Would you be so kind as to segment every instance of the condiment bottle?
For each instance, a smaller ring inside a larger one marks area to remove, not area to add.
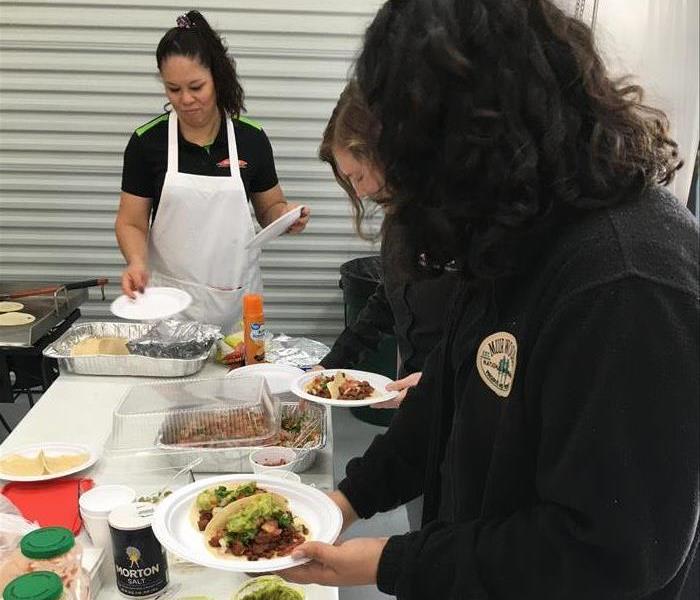
[[[38,571],[32,573],[26,574],[14,579],[7,585],[3,591],[3,600],[74,600],[74,597],[70,591],[64,588],[61,578],[53,572],[43,571]]]
[[[165,551],[153,533],[151,523],[154,510],[153,505],[149,503],[138,502],[120,506],[112,510],[108,518],[112,542],[117,588],[121,595],[130,598],[138,597],[143,598],[157,594],[167,586],[169,581],[167,558]]]
[[[246,294],[243,298],[244,345],[245,347],[245,364],[248,365],[261,363],[265,362],[265,340],[266,334],[264,325],[263,300],[262,295],[256,294]]]

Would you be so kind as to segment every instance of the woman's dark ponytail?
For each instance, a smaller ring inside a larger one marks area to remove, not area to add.
[[[244,109],[244,93],[236,72],[235,61],[227,53],[228,49],[220,35],[213,30],[207,21],[199,11],[192,10],[177,18],[177,26],[168,30],[159,43],[156,53],[157,66],[160,71],[164,60],[173,55],[195,58],[211,71],[217,96],[217,103],[220,109],[237,118]]]

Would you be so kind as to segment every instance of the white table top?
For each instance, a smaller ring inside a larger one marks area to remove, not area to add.
[[[78,442],[101,449],[109,436],[112,428],[112,413],[131,385],[159,380],[150,378],[81,376],[64,374],[58,378],[0,446],[0,455],[24,445],[47,441],[58,442]],[[228,600],[240,584],[248,578],[244,575],[216,571],[171,561],[170,574],[173,591],[169,596],[173,598],[196,595],[208,596],[216,600]],[[332,430],[329,410],[327,443],[310,469],[301,475],[302,481],[325,491],[333,488]],[[81,474],[93,479],[96,483],[114,483],[118,476],[105,459]],[[338,600],[338,588],[325,588],[317,586],[305,586],[307,600]],[[101,570],[108,577],[98,598],[108,600],[121,597],[114,587],[110,568]],[[225,375],[226,368],[209,362],[195,377],[213,377]],[[82,543],[89,546],[89,540],[81,534]],[[161,482],[154,481],[152,485],[156,490]],[[197,479],[210,474],[196,474]]]

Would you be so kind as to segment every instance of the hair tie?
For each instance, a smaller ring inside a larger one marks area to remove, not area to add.
[[[178,28],[183,29],[188,29],[192,27],[193,25],[191,21],[187,15],[182,15],[177,17],[176,22]]]

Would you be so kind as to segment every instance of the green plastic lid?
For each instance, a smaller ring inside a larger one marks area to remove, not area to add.
[[[63,584],[61,579],[56,573],[45,571],[39,571],[23,575],[11,581],[5,588],[3,592],[3,600],[57,600],[61,598],[63,594]]]
[[[22,554],[29,558],[33,558],[44,559],[62,555],[68,552],[75,544],[75,538],[71,531],[62,527],[46,527],[31,532],[27,534],[21,539],[20,546]]]

